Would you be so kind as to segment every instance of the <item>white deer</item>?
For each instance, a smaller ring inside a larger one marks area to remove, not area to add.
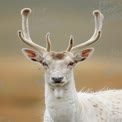
[[[47,48],[45,48],[36,44],[31,40],[29,32],[28,19],[30,12],[31,14],[31,9],[27,8],[25,8],[21,11],[22,19],[22,31],[20,30],[19,29],[18,34],[21,40],[28,45],[34,49],[36,50],[34,50],[26,48],[23,48],[22,51],[27,58],[32,61],[35,62],[42,64],[43,67],[45,71],[45,102],[46,108],[44,116],[44,122],[122,122],[122,90],[110,90],[93,93],[87,93],[77,92],[75,86],[74,76],[73,73],[73,69],[79,62],[83,61],[89,57],[93,52],[95,48],[89,48],[83,49],[86,47],[97,41],[100,38],[101,34],[103,19],[104,18],[102,14],[99,10],[95,10],[93,13],[95,20],[95,30],[93,36],[87,41],[83,43],[73,47],[73,36],[70,36],[69,45],[66,51],[61,52],[57,52],[51,51],[51,44],[49,36],[50,35],[48,32],[46,36]]]

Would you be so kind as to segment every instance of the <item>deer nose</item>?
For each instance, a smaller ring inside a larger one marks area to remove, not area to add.
[[[52,79],[54,82],[55,83],[61,83],[61,82],[63,79],[63,77],[52,77]]]

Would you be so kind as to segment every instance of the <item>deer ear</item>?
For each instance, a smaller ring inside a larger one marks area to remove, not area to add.
[[[41,55],[37,52],[33,50],[26,48],[22,48],[22,52],[25,56],[26,58],[32,61],[37,62],[41,62],[42,58],[43,60],[42,56],[39,56]]]
[[[83,61],[90,57],[94,51],[94,48],[89,48],[85,49],[77,53],[74,57],[75,62],[78,62]]]

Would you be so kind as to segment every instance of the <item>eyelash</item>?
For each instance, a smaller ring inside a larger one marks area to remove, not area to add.
[[[74,62],[71,62],[67,65],[69,66],[73,66],[74,64]]]
[[[47,66],[49,65],[45,62],[43,62],[42,64],[43,66]]]
[[[73,66],[74,64],[74,62],[71,62],[67,65],[69,66]],[[43,66],[47,66],[48,68],[48,64],[45,62],[42,63]]]

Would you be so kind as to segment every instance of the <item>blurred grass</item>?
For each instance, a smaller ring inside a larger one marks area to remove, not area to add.
[[[50,31],[51,35],[51,39],[53,44],[53,49],[58,50],[66,49],[68,42],[69,36],[70,34],[74,35],[75,41],[75,45],[85,41],[92,35],[94,27],[94,23],[93,18],[92,11],[99,8],[105,17],[102,37],[98,43],[94,44],[94,46],[96,49],[95,55],[100,57],[92,57],[89,61],[79,64],[74,70],[76,82],[76,86],[78,91],[83,88],[87,91],[89,89],[95,91],[103,89],[111,88],[118,89],[122,88],[122,65],[121,61],[122,57],[122,40],[121,42],[122,35],[121,6],[121,0],[116,1],[113,6],[112,2],[107,1],[95,0],[90,1],[88,0],[64,1],[66,0],[59,1],[55,0],[51,1],[34,0],[15,0],[11,1],[5,0],[1,1],[0,8],[1,23],[0,36],[1,45],[0,46],[0,105],[0,122],[38,122],[42,121],[44,109],[44,73],[42,69],[39,65],[32,63],[23,57],[19,56],[23,54],[21,54],[20,49],[25,46],[18,38],[17,34],[17,30],[21,29],[21,19],[20,10],[25,7],[30,7],[33,11],[31,15],[29,20],[30,24],[30,31],[32,39],[37,43],[45,47],[45,34]],[[120,11],[118,14],[118,10]]]
[[[32,63],[22,57],[6,57],[1,60],[0,65],[0,117],[1,121],[0,122],[7,122],[10,120],[13,122],[38,122],[42,121],[44,109],[44,79],[43,77],[44,73],[41,67],[37,64]],[[75,68],[74,73],[75,73],[76,85],[78,91],[82,89],[83,87],[86,91],[89,89],[95,91],[103,89],[112,88],[117,89],[122,88],[122,76],[121,63],[110,62],[106,60],[104,60],[104,61],[100,59],[95,57],[96,58],[91,58],[90,61],[87,61],[80,64]]]

